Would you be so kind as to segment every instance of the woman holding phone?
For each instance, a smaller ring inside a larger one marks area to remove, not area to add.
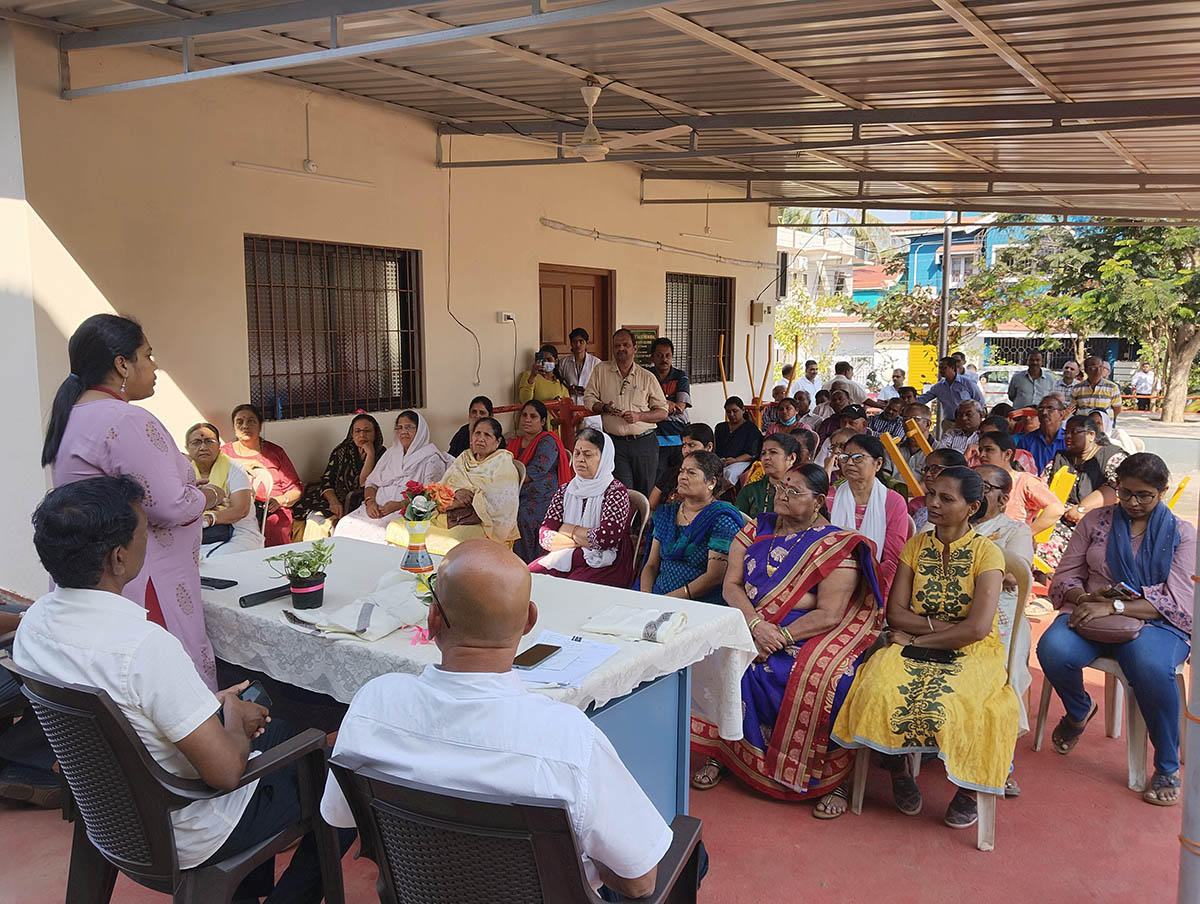
[[[523,403],[532,400],[546,402],[568,397],[569,389],[558,373],[558,352],[553,344],[544,344],[534,356],[532,366],[518,381],[518,400]]]

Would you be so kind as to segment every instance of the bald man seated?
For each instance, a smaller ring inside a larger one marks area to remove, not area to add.
[[[673,841],[671,830],[622,763],[608,739],[578,708],[529,692],[511,666],[520,641],[537,623],[537,608],[530,599],[531,579],[527,565],[503,546],[484,538],[461,543],[448,553],[438,569],[435,604],[430,608],[428,628],[442,655],[441,665],[429,665],[421,675],[391,674],[373,679],[357,692],[342,723],[334,751],[392,776],[451,790],[566,801],[587,874],[594,888],[603,884],[627,897],[644,897],[654,892],[657,865]],[[321,805],[322,816],[333,826],[353,827],[353,815],[336,780],[330,774]]]

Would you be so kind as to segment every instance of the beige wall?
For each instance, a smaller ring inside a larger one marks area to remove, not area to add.
[[[701,207],[639,206],[637,170],[619,165],[437,170],[433,124],[371,104],[264,78],[231,78],[68,101],[58,98],[56,47],[48,33],[17,29],[16,46],[25,191],[31,211],[30,264],[40,328],[36,330],[41,399],[48,400],[67,370],[64,340],[83,318],[102,309],[129,313],[143,322],[162,371],[157,395],[146,403],[176,435],[201,417],[228,430],[228,411],[249,394],[242,235],[252,233],[419,249],[422,253],[428,417],[436,440],[443,445],[461,422],[470,397],[483,391],[498,402],[512,397],[514,349],[522,366],[538,341],[538,266],[540,262],[614,269],[617,323],[663,323],[665,272],[671,270],[737,278],[733,391],[744,394],[749,302],[773,273],[644,248],[606,243],[545,228],[539,217],[767,263],[774,259],[774,237],[759,206],[722,205],[712,208],[713,233],[735,239],[732,245],[678,237],[703,225]],[[271,423],[267,434],[286,447],[304,476],[319,473],[330,447],[345,434],[347,417]],[[171,63],[138,50],[72,55],[73,84],[108,82],[174,70]],[[375,182],[371,189],[233,168],[233,159],[297,169],[304,154],[304,103],[311,105],[312,153],[322,172]],[[459,138],[452,153],[529,154],[528,144]],[[458,316],[477,332],[483,348],[479,384],[474,383],[474,342],[447,314],[447,215],[450,211],[449,298]],[[720,383],[695,387],[698,415],[711,423],[720,416]],[[767,327],[758,327],[753,338],[757,353],[765,357]],[[516,313],[517,327],[499,325],[494,314],[501,309]],[[23,430],[40,431],[25,412]]]

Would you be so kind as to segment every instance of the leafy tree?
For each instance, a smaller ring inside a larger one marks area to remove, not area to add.
[[[1069,331],[1078,342],[1092,332],[1102,330],[1142,341],[1148,348],[1161,349],[1165,360],[1163,421],[1182,422],[1192,365],[1200,351],[1200,227],[1178,227],[1164,222],[1144,227],[1113,225],[1080,228],[1042,227],[1028,229],[1024,237],[1006,250],[994,264],[974,276],[958,295],[982,317],[1021,320],[1036,332]],[[1006,223],[1028,222],[1029,218],[1005,218]]]
[[[795,340],[799,340],[799,368],[803,370],[803,361],[809,358],[817,359],[823,373],[832,370],[833,350],[837,344],[836,334],[830,348],[822,352],[818,346],[818,331],[824,315],[828,311],[835,308],[843,299],[824,296],[810,297],[803,284],[796,280],[790,287],[788,296],[775,306],[774,340],[781,354],[774,370],[778,376],[783,365],[791,362],[791,354]],[[804,373],[798,373],[794,378],[799,378]]]
[[[907,283],[907,257],[899,253],[885,259],[885,273],[900,278],[889,292],[873,304],[866,301],[849,301],[842,305],[844,310],[874,324],[879,332],[906,335],[913,343],[937,345],[940,315],[940,293],[935,287],[919,286],[909,289]],[[981,320],[979,311],[963,302],[962,296],[956,293],[950,299],[948,336],[951,349],[962,345],[978,331]]]

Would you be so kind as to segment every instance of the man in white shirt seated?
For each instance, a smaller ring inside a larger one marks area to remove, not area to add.
[[[488,540],[469,540],[452,549],[441,563],[428,628],[442,655],[441,665],[428,665],[421,675],[389,674],[370,680],[355,696],[341,725],[334,753],[393,776],[449,790],[565,801],[590,881],[631,897],[645,897],[655,889],[657,865],[672,843],[671,830],[622,763],[606,736],[577,708],[529,692],[511,665],[521,638],[535,626],[538,608],[530,600],[529,568],[503,546]],[[353,816],[337,781],[330,775],[321,806],[323,817],[334,826],[352,826]]]
[[[41,561],[57,587],[28,609],[16,633],[12,656],[17,665],[61,682],[98,688],[108,693],[153,757],[167,771],[189,779],[199,778],[226,795],[193,803],[171,814],[179,863],[185,869],[228,858],[262,842],[299,818],[299,787],[294,764],[238,789],[252,748],[263,749],[285,740],[290,733],[283,721],[270,722],[266,708],[238,698],[246,683],[213,694],[204,683],[178,639],[147,618],[146,609],[119,594],[140,573],[146,553],[147,518],[141,504],[144,489],[130,477],[95,477],[51,490],[34,514],[34,544]],[[277,885],[272,861],[265,862],[243,880],[233,901],[255,901],[266,895],[268,904],[315,904],[323,897],[315,841],[307,834]],[[339,832],[343,854],[356,833]]]

